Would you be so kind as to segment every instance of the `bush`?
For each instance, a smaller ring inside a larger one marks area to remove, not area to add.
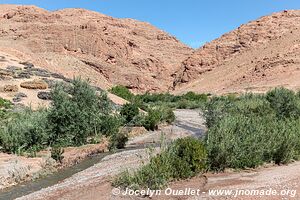
[[[124,86],[118,85],[119,86],[115,86],[110,89],[109,92],[129,101],[132,101],[134,96],[134,94],[132,94],[129,90],[129,89]]]
[[[71,88],[68,88],[68,94],[64,85],[56,85],[51,94],[53,101],[48,117],[50,132],[50,138],[49,143],[50,145],[58,143],[62,145],[82,145],[86,143],[88,137],[101,133],[101,129],[105,129],[109,124],[106,125],[101,123],[104,118],[111,112],[111,107],[105,94],[96,95],[96,92],[87,82],[83,81],[79,78],[73,80]]]
[[[2,98],[0,98],[0,107],[1,111],[3,109],[10,109],[12,107],[12,103],[9,101]]]
[[[115,186],[124,188],[128,187],[134,189],[161,189],[167,185],[169,181],[180,179],[184,179],[189,178],[196,175],[206,169],[206,153],[205,149],[203,145],[199,140],[192,138],[185,138],[178,140],[165,149],[158,155],[151,157],[149,164],[144,165],[138,170],[131,173],[128,170],[120,174],[116,179],[113,184]]]
[[[35,112],[29,109],[17,114],[15,117],[8,121],[5,125],[1,127],[0,132],[0,145],[3,151],[7,152],[11,152],[15,153],[20,154],[27,150],[32,151],[32,150],[36,151],[42,149],[47,142],[48,138],[47,129],[46,130],[47,124],[47,110],[40,110]]]
[[[162,115],[160,111],[156,109],[151,109],[147,111],[149,112],[148,113],[145,118],[143,122],[143,126],[148,130],[152,130],[153,131],[158,129],[158,125],[162,118]]]
[[[227,167],[232,168],[246,168],[248,167],[253,168],[263,164],[264,163],[273,161],[278,164],[281,163],[285,163],[298,156],[296,149],[299,139],[299,135],[296,129],[292,126],[285,122],[267,118],[254,116],[250,117],[236,115],[234,116],[229,116],[221,120],[219,124],[208,131],[207,136],[207,147],[210,167],[215,170],[224,169]]]
[[[220,121],[220,119],[224,118],[230,108],[232,108],[233,104],[232,103],[228,98],[224,97],[214,97],[206,104],[204,114],[206,120],[206,124],[208,128],[212,127]]]
[[[116,115],[108,114],[110,115],[101,116],[100,119],[99,127],[100,133],[106,136],[107,137],[114,135],[118,133],[119,133],[119,129],[123,122],[122,118],[120,116]]]
[[[275,111],[278,118],[291,118],[291,117],[295,118],[299,118],[300,114],[300,109],[297,97],[294,92],[284,88],[277,88],[267,93],[266,98],[269,101],[271,106]]]
[[[300,150],[300,129],[299,122],[300,118],[298,114],[299,110],[298,104],[299,100],[293,92],[282,88],[273,90],[264,95],[257,95],[249,94],[234,98],[222,97],[215,97],[207,104],[205,114],[207,124],[209,129],[206,136],[206,143],[210,168],[216,170],[222,170],[227,167],[234,168],[253,168],[268,162],[282,163],[286,163],[294,159],[299,159]]]
[[[12,103],[10,101],[0,98],[0,124],[4,122],[3,121],[7,119],[9,115],[9,111],[12,107]]]
[[[64,149],[62,147],[58,146],[54,146],[53,148],[52,146],[51,153],[51,158],[52,158],[58,162],[62,163],[63,157],[64,159],[63,152],[64,154]]]
[[[206,168],[206,161],[207,155],[206,150],[204,146],[201,141],[198,140],[191,137],[186,137],[188,138],[179,139],[175,141],[172,151],[173,165],[173,178],[180,179],[184,179],[192,177],[205,170]]]
[[[52,152],[54,157],[58,158],[55,148],[57,146],[61,147],[68,146],[79,146],[97,140],[102,133],[108,137],[112,138],[113,146],[119,147],[123,147],[127,141],[126,137],[119,135],[119,128],[122,123],[122,118],[113,112],[111,103],[104,92],[96,94],[96,91],[86,81],[76,78],[69,84],[57,84],[51,92],[52,104],[48,110],[40,110],[35,112],[29,109],[20,113],[14,113],[7,116],[5,120],[2,119],[0,125],[0,145],[3,151],[17,153],[27,152],[34,156],[36,152],[48,146],[54,147]],[[0,107],[9,108],[10,104],[6,101],[0,99]]]
[[[203,102],[207,102],[208,98],[208,95],[204,94],[197,94],[193,92],[189,92],[183,95],[182,96],[183,99],[185,99],[189,101],[196,101]]]
[[[109,148],[110,150],[119,149],[123,149],[125,147],[126,143],[128,140],[128,136],[125,134],[123,134],[118,132],[116,133],[112,135],[111,134],[110,140],[110,144]]]
[[[132,122],[135,117],[138,116],[139,112],[139,109],[136,104],[131,104],[133,103],[128,104],[128,103],[124,105],[122,106],[124,107],[122,107],[120,112],[121,116],[125,118],[126,123],[128,123]]]

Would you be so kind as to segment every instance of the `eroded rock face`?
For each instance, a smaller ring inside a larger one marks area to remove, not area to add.
[[[68,9],[52,12],[47,11],[36,7],[28,6],[23,6],[1,5],[0,10],[3,14],[0,18],[0,47],[8,42],[13,43],[10,46],[22,52],[29,52],[33,64],[44,66],[50,70],[65,71],[75,66],[74,73],[66,72],[63,74],[69,77],[74,74],[77,66],[83,66],[78,73],[94,82],[108,82],[108,86],[114,84],[121,84],[129,87],[136,91],[166,91],[172,86],[173,80],[172,74],[179,69],[181,63],[186,57],[192,53],[192,49],[181,43],[177,39],[147,23],[137,21],[130,19],[117,19],[98,13],[81,9]],[[24,63],[27,65],[34,66],[30,63]],[[94,74],[90,73],[90,69]]]
[[[251,86],[255,85],[258,71],[260,77],[275,74],[278,69],[276,66],[280,67],[285,66],[287,72],[291,70],[287,68],[294,65],[299,62],[300,55],[299,50],[300,40],[298,39],[300,27],[300,11],[284,11],[282,12],[273,14],[248,23],[231,32],[225,34],[221,37],[205,45],[197,50],[190,56],[182,62],[181,69],[176,73],[176,77],[174,81],[174,85],[179,87],[208,76],[205,75],[219,72],[219,75],[214,75],[215,79],[211,80],[217,84],[222,81],[222,77],[235,71],[234,67],[236,66],[249,68],[251,72],[242,75],[243,69],[240,73],[242,80],[251,82]],[[272,67],[274,73],[269,73]],[[233,79],[232,84],[237,80]],[[229,69],[231,64],[232,71]],[[275,75],[273,78],[277,78]],[[237,82],[237,85],[241,82]],[[219,89],[222,89],[220,85]],[[269,81],[265,78],[264,80]],[[225,66],[227,67],[225,71]]]

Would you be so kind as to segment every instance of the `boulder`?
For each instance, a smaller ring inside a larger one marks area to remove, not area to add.
[[[4,85],[3,90],[5,92],[17,92],[18,90],[18,86],[16,85]]]
[[[20,84],[20,85],[22,88],[31,89],[46,89],[48,88],[48,84],[44,81],[42,80],[36,79],[32,81],[27,81]]]
[[[50,92],[47,92],[42,91],[38,92],[37,96],[39,99],[46,100],[51,100],[52,99],[51,96]]]

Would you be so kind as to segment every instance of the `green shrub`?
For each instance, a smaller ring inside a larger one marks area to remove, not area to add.
[[[204,114],[206,120],[206,124],[209,129],[211,127],[218,123],[221,119],[225,117],[225,116],[228,112],[229,109],[233,107],[233,104],[228,98],[224,97],[214,97],[206,104]]]
[[[105,124],[101,123],[104,118],[112,111],[107,96],[103,93],[97,96],[96,92],[87,82],[77,78],[72,81],[72,87],[68,89],[70,93],[66,93],[64,85],[58,85],[51,91],[53,102],[48,117],[50,133],[49,143],[50,145],[58,143],[62,145],[82,145],[86,143],[88,137],[101,133],[101,129],[106,128]]]
[[[129,123],[133,121],[136,116],[138,116],[139,112],[139,109],[137,105],[135,104],[130,103],[130,104],[128,103],[124,105],[123,104],[123,108],[122,106],[120,113],[122,117],[123,116],[127,124],[128,123]]]
[[[58,146],[55,146],[51,148],[51,158],[52,158],[58,162],[62,163],[63,157],[64,159],[63,152],[64,154],[64,149],[62,147]]]
[[[33,111],[28,109],[18,114],[8,121],[1,127],[0,132],[0,145],[3,151],[7,152],[11,152],[19,154],[23,153],[25,151],[36,151],[42,149],[46,144],[48,139],[47,128],[47,111],[45,110]]]
[[[12,103],[9,101],[2,98],[0,98],[0,109],[10,109],[12,107]]]
[[[110,136],[110,144],[109,148],[110,150],[119,149],[123,149],[125,147],[126,143],[128,140],[128,136],[125,134],[117,132],[117,133],[114,134]]]
[[[57,84],[51,92],[52,100],[52,104],[48,110],[40,110],[35,112],[29,109],[19,113],[13,113],[0,120],[0,146],[2,150],[6,152],[21,153],[25,152],[34,157],[36,152],[48,146],[54,147],[58,146],[62,147],[67,146],[77,146],[96,141],[102,134],[108,137],[112,138],[113,145],[119,147],[124,146],[126,140],[123,136],[119,135],[119,128],[123,122],[122,118],[114,112],[110,101],[105,93],[101,92],[97,94],[93,87],[88,84],[88,82],[84,81],[79,78],[75,78],[70,84]],[[9,108],[9,102],[0,100],[1,107]],[[53,152],[54,156],[56,157],[57,152]]]
[[[108,137],[117,134],[119,131],[119,129],[123,122],[122,118],[120,116],[112,114],[108,114],[110,115],[101,116],[100,119],[99,127],[98,128],[101,134]]]
[[[164,107],[159,107],[160,110],[162,114],[161,121],[169,123],[169,124],[175,121],[175,115],[172,109],[166,106],[162,106]]]
[[[132,101],[134,96],[135,95],[131,93],[128,88],[127,88],[124,86],[119,85],[112,87],[109,91],[109,92],[129,101]]]
[[[202,172],[206,169],[206,152],[204,146],[200,141],[193,138],[183,138],[185,139],[180,139],[170,145],[167,149],[163,149],[161,153],[155,156],[152,156],[149,163],[143,166],[136,171],[132,172],[126,171],[120,174],[116,179],[113,184],[115,186],[124,188],[128,187],[134,189],[161,189],[167,186],[168,182],[179,179],[184,179],[189,178],[198,174]]]
[[[207,125],[209,129],[206,136],[206,143],[210,168],[216,170],[222,170],[227,167],[234,168],[253,168],[268,162],[282,163],[286,163],[294,159],[299,159],[300,150],[300,133],[298,100],[295,94],[291,91],[282,88],[273,90],[264,95],[259,95],[249,94],[231,99],[227,97],[214,97],[206,104],[205,116],[207,121]]]
[[[210,167],[215,170],[224,169],[227,167],[232,168],[246,168],[248,167],[253,168],[268,162],[285,163],[298,156],[296,149],[299,139],[299,134],[295,128],[283,121],[279,121],[262,117],[252,116],[253,117],[238,115],[232,115],[234,116],[229,116],[221,120],[219,124],[210,129],[207,134],[207,147]]]
[[[206,102],[208,100],[208,96],[205,94],[197,94],[193,92],[187,92],[186,94],[182,95],[182,98],[187,100],[190,101]]]
[[[204,146],[201,141],[198,140],[191,137],[187,137],[189,138],[185,138],[176,140],[173,147],[171,156],[173,160],[173,178],[180,179],[184,179],[192,177],[205,170],[206,168],[206,161],[207,155],[206,150]]]
[[[277,88],[273,90],[272,90],[267,93],[266,98],[270,103],[271,107],[275,110],[276,113],[278,118],[291,118],[291,117],[295,118],[299,118],[300,114],[300,109],[297,97],[294,92],[284,88]]]
[[[160,121],[161,123],[162,116],[161,112],[157,109],[152,109],[148,110],[148,113],[144,119],[143,124],[143,125],[147,130],[151,130],[153,131],[158,129],[158,125]]]
[[[13,108],[12,107],[12,103],[9,101],[2,98],[0,98],[0,123],[2,123],[7,117],[8,119],[9,112],[8,114],[9,109]]]

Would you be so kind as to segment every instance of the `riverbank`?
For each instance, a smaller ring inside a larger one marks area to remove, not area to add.
[[[146,149],[129,150],[111,155],[109,155],[104,158],[98,163],[93,166],[74,175],[57,184],[53,184],[53,186],[42,189],[36,192],[32,191],[32,193],[19,199],[41,199],[45,200],[50,199],[73,199],[76,195],[80,196],[83,194],[88,194],[84,192],[89,190],[89,188],[108,186],[111,187],[108,183],[117,174],[127,169],[134,169],[146,162],[149,157],[147,146],[154,146],[158,153],[159,149],[157,146],[161,141],[163,137],[166,142],[168,142],[182,137],[195,136],[196,132],[193,132],[196,127],[190,127],[189,130],[178,127],[177,124],[179,122],[186,125],[189,126],[185,121],[185,118],[183,117],[173,125],[160,127],[159,131],[148,132],[145,134],[130,139],[126,147],[128,148],[144,147]],[[175,115],[182,115],[182,113],[190,112],[193,116],[197,116],[196,120],[201,120],[198,110],[192,110],[184,112],[180,111],[175,111]],[[110,192],[104,188],[105,195],[110,194]],[[204,126],[204,124],[199,122],[198,126]],[[190,121],[187,116],[186,121]],[[20,190],[17,190],[13,193],[16,193]]]
[[[37,153],[37,157],[32,158],[24,156],[19,156],[12,154],[0,153],[0,188],[2,191],[5,189],[24,182],[34,180],[52,173],[60,169],[66,168],[78,163],[84,159],[90,156],[104,152],[108,151],[108,142],[105,138],[101,143],[97,144],[92,144],[86,145],[79,147],[68,147],[64,149],[63,158],[61,165],[51,158],[51,151],[47,150]]]

